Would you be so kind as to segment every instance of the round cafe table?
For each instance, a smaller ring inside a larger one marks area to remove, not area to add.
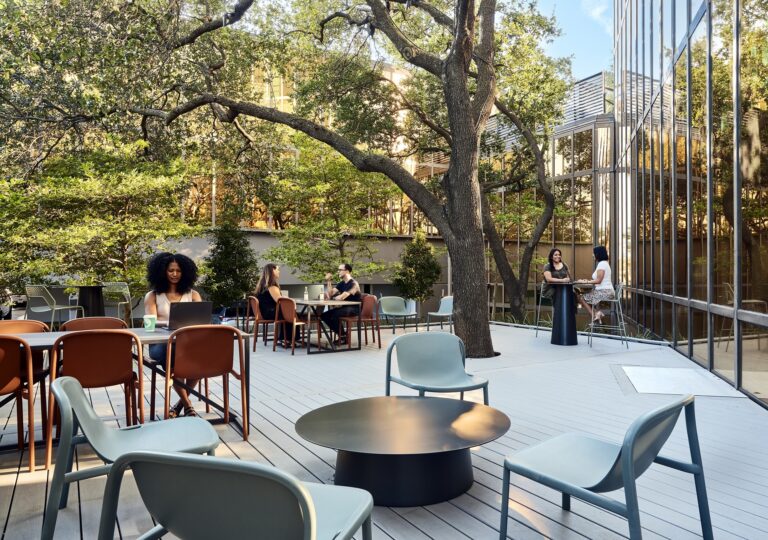
[[[392,396],[357,399],[328,405],[305,414],[296,422],[295,429],[302,438],[316,444],[338,450],[334,484],[361,488],[371,492],[376,505],[401,507],[433,504],[455,498],[468,490],[474,482],[470,448],[492,441],[503,435],[510,428],[510,420],[505,414],[491,407],[467,401],[431,397]]]

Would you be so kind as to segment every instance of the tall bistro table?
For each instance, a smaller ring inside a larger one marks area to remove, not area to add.
[[[42,332],[40,333],[24,333],[10,334],[26,340],[32,350],[51,350],[55,342],[59,337],[69,332]],[[166,343],[171,332],[163,331],[148,332],[143,329],[126,329],[138,337],[141,344],[144,345]],[[250,369],[250,359],[249,334],[242,333],[244,344],[244,359],[246,386],[246,393],[244,398],[249,411]],[[210,400],[203,394],[198,393],[196,389],[187,387],[188,391],[221,412],[225,410],[220,404]],[[238,411],[230,410],[230,421],[236,424],[242,433],[243,428]],[[158,369],[164,373],[163,367],[147,359],[143,362],[151,369]],[[223,422],[223,418],[212,421],[214,423]]]
[[[361,350],[361,302],[351,301],[329,300],[303,300],[295,299],[297,306],[304,306],[304,310],[307,314],[307,354],[313,354],[335,352],[350,350]],[[326,328],[322,325],[321,315],[325,307],[335,308],[345,306],[358,306],[357,343],[357,347],[350,348],[344,347],[336,348],[331,335]],[[311,342],[312,322],[313,314],[317,322],[317,350],[311,352]],[[322,345],[322,336],[325,335],[329,345],[326,349]]]
[[[576,310],[573,288],[573,283],[549,283],[555,290],[553,298],[553,319],[551,339],[551,344],[557,345],[570,346],[578,345],[575,314]]]
[[[303,438],[321,446],[338,449],[334,484],[361,488],[370,491],[376,505],[401,507],[433,504],[454,498],[467,491],[474,484],[470,448],[492,441],[506,433],[510,426],[510,420],[504,413],[488,406],[467,401],[433,397],[389,396],[357,399],[325,406],[303,415],[295,425],[296,432]]]

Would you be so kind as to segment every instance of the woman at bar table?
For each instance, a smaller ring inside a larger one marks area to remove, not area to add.
[[[592,321],[601,323],[604,316],[603,312],[597,309],[600,302],[613,299],[615,294],[613,290],[611,269],[608,260],[609,258],[607,250],[604,246],[596,246],[593,250],[594,258],[598,263],[590,281],[583,279],[576,282],[594,284],[594,289],[578,297],[579,301],[590,314]]]

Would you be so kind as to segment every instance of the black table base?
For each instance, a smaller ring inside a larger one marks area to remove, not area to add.
[[[576,309],[572,283],[562,284],[553,283],[554,291],[553,304],[554,302],[552,331],[551,340],[551,344],[571,346],[578,345],[575,313]]]
[[[429,505],[452,499],[466,492],[474,484],[470,449],[462,449],[452,451],[437,453],[402,455],[386,455],[370,454],[339,450],[336,463],[335,484],[365,489],[372,494],[375,506],[408,507]]]

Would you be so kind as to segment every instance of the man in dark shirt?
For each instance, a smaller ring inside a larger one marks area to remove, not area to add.
[[[332,284],[332,277],[331,273],[327,273],[325,277],[326,285],[326,297],[329,299],[351,301],[361,301],[361,293],[359,285],[351,276],[352,266],[346,263],[339,265],[338,271],[341,281],[334,286]],[[331,330],[339,334],[339,344],[345,343],[347,338],[345,328],[339,326],[339,319],[357,314],[360,306],[342,306],[335,308],[329,309],[322,314],[321,318]]]

